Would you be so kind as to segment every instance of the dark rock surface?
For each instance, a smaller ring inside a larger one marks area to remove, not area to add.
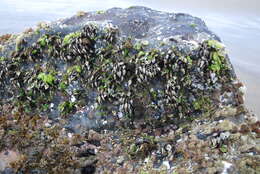
[[[4,153],[5,149],[14,149],[20,157],[16,162],[0,163],[22,173],[101,173],[114,171],[120,173],[217,173],[258,172],[259,150],[259,123],[254,116],[248,114],[244,105],[244,85],[237,79],[224,47],[219,38],[209,30],[201,19],[185,14],[160,12],[144,7],[131,7],[126,9],[114,8],[104,11],[79,13],[73,17],[50,23],[42,23],[34,30],[30,29],[18,35],[5,35],[0,37],[0,139],[0,152]]]
[[[234,88],[235,76],[223,46],[218,41],[218,37],[208,30],[203,21],[198,18],[185,14],[164,13],[143,7],[135,7],[127,9],[114,8],[103,12],[93,12],[52,23],[37,29],[37,33],[22,34],[16,38],[16,42],[11,41],[4,45],[2,55],[6,60],[2,61],[2,78],[3,82],[1,96],[4,103],[7,99],[20,97],[17,102],[30,99],[25,109],[29,112],[42,113],[49,116],[57,117],[61,110],[66,114],[76,113],[73,117],[83,123],[86,128],[99,128],[103,126],[113,127],[122,118],[124,123],[127,114],[131,121],[136,118],[149,120],[162,119],[175,122],[180,118],[187,116],[191,118],[196,117],[206,111],[200,108],[203,103],[208,102],[210,107],[218,107],[222,105],[237,105],[235,98],[237,91],[228,91],[224,88]],[[5,67],[20,73],[9,74],[5,72]],[[215,92],[219,94],[212,99],[211,94]],[[229,98],[225,99],[224,93],[229,93]],[[175,118],[165,118],[170,115]]]

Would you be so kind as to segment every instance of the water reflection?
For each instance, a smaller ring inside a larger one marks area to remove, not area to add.
[[[246,83],[248,90],[247,104],[260,116],[260,109],[258,105],[260,97],[260,91],[258,91],[258,87],[260,84],[260,51],[259,47],[260,35],[260,0],[254,0],[241,1],[237,0],[220,0],[216,1],[202,0],[162,0],[158,1],[152,0],[108,0],[104,1],[92,0],[39,0],[0,0],[0,34],[7,33],[13,33],[20,32],[29,27],[34,26],[40,21],[51,21],[59,18],[68,17],[80,10],[87,11],[102,10],[113,7],[128,7],[132,5],[144,5],[155,9],[172,12],[185,12],[200,17],[205,20],[210,29],[220,36],[222,40],[227,46],[230,57],[240,78]]]

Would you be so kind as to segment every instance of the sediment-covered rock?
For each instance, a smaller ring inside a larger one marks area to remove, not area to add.
[[[185,14],[160,12],[144,7],[132,7],[126,9],[114,8],[104,11],[80,13],[70,18],[50,23],[42,23],[35,30],[30,29],[18,35],[5,35],[0,37],[0,115],[0,152],[14,152],[20,159],[5,166],[8,170],[24,173],[96,173],[154,173],[246,173],[259,171],[259,122],[247,112],[243,104],[244,85],[237,79],[224,47],[219,38],[209,30],[201,19]]]

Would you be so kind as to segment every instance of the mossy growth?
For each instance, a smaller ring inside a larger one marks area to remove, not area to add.
[[[189,25],[193,28],[194,28],[198,25],[194,23],[193,23]]]
[[[39,52],[36,50],[32,50],[31,54],[32,52],[32,55],[35,55]]]
[[[222,44],[219,42],[215,40],[208,40],[207,43],[208,46],[212,49],[210,54],[211,64],[209,65],[209,69],[214,72],[218,74],[219,74],[225,70],[229,69],[228,68],[226,62],[223,48],[224,48]]]
[[[56,80],[55,76],[51,75],[53,74],[40,73],[37,77],[37,79],[41,80],[46,84],[50,85],[54,85],[55,80]]]
[[[195,101],[193,102],[193,106],[195,110],[201,110],[199,111],[209,112],[212,106],[212,102],[210,98],[205,96],[204,96],[202,97],[201,97]]]
[[[106,11],[100,10],[96,12],[98,13],[96,14],[104,14],[105,12]]]
[[[7,60],[8,59],[4,57],[0,57],[0,62]]]
[[[193,61],[190,56],[187,56],[186,59],[188,64],[191,65],[192,65]]]
[[[35,29],[35,32],[33,32],[37,35],[41,34],[40,33],[40,28]]]
[[[210,70],[211,70],[216,73],[218,74],[222,71],[221,70],[225,69],[224,57],[223,56],[218,53],[220,52],[212,52],[211,54],[212,64],[209,66]]]
[[[48,37],[47,35],[44,35],[38,39],[38,43],[39,43],[41,47],[45,47],[47,45],[47,41]]]
[[[143,44],[139,42],[134,45],[134,49],[138,51],[143,50]]]
[[[42,106],[42,110],[45,111],[47,111],[49,108],[50,107],[49,104],[43,104]]]
[[[81,73],[82,71],[82,69],[80,65],[75,65],[73,66],[69,68],[68,68],[67,72],[68,74],[72,74],[74,72]]]
[[[68,86],[65,82],[61,82],[59,85],[59,89],[63,91],[65,91],[66,90]]]
[[[75,103],[74,102],[66,101],[61,103],[60,103],[58,107],[58,108],[62,115],[66,115],[74,111],[75,109]]]
[[[228,152],[228,147],[226,145],[222,145],[219,149],[222,153],[224,153]]]
[[[207,42],[208,46],[216,49],[222,49],[223,47],[223,45],[219,42],[215,40],[208,40]]]
[[[63,45],[67,45],[68,44],[74,39],[80,36],[81,34],[81,32],[74,32],[72,33],[71,33],[65,36],[63,40]]]
[[[144,140],[144,142],[139,144],[133,143],[135,144],[130,144],[128,150],[127,148],[127,153],[128,153],[131,159],[140,159],[138,158],[144,159],[154,150],[155,150],[157,146],[156,143],[157,143],[154,136],[150,136],[146,134],[142,134],[141,136]]]

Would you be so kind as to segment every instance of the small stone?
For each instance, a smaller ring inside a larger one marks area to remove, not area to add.
[[[117,160],[117,162],[120,166],[121,165],[124,163],[124,157],[123,156],[119,156]]]
[[[229,120],[225,120],[223,121],[217,125],[217,128],[224,131],[230,131],[236,127],[236,125],[230,121]]]
[[[51,124],[48,122],[44,124],[46,128],[47,126],[47,128],[51,127]]]
[[[240,129],[240,133],[245,134],[250,132],[250,129],[248,125],[244,124],[242,125],[241,125]]]
[[[0,172],[4,170],[5,170],[8,166],[9,168],[11,163],[16,161],[20,159],[21,155],[20,157],[20,154],[14,151],[8,150],[0,152]]]
[[[72,133],[68,133],[68,137],[71,138],[72,138],[73,134]]]
[[[143,42],[142,40],[142,45],[147,46],[149,45],[149,41],[145,40]]]

